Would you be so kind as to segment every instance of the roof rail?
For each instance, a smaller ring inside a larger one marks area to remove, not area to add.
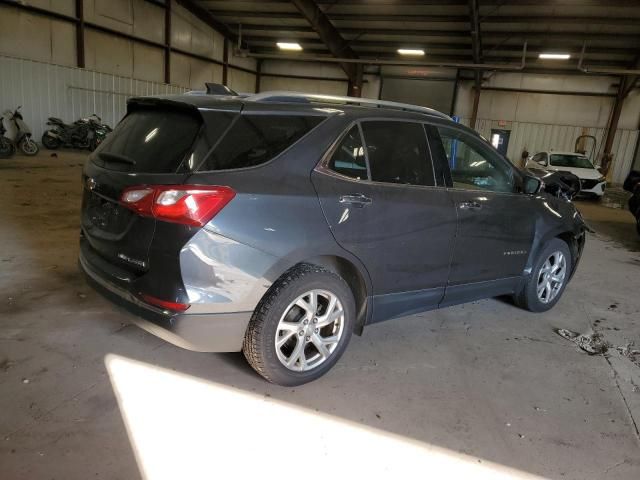
[[[245,99],[250,101],[283,102],[311,102],[340,103],[374,107],[395,109],[425,114],[442,118],[451,119],[448,115],[431,108],[402,103],[396,102],[372,99],[356,97],[315,94],[311,94],[299,92],[281,91],[271,91],[250,95]]]

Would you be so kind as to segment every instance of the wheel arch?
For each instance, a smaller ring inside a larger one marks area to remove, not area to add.
[[[527,273],[531,273],[531,270],[539,254],[552,239],[559,239],[565,242],[568,246],[572,259],[571,278],[575,271],[583,250],[585,241],[585,234],[583,230],[577,232],[565,229],[559,229],[550,231],[536,242],[534,247],[532,250],[527,263],[526,270]]]
[[[297,255],[286,262],[280,262],[272,268],[267,277],[274,283],[291,269],[303,263],[317,265],[337,274],[344,279],[353,294],[356,306],[356,319],[354,333],[360,336],[372,313],[372,304],[370,294],[372,290],[370,277],[364,266],[355,258],[351,259],[346,255],[341,255],[336,252],[329,252],[320,254]]]
[[[369,289],[364,275],[356,265],[345,257],[334,255],[318,255],[305,260],[305,263],[311,263],[322,267],[337,274],[343,278],[351,290],[356,304],[356,321],[354,331],[357,335],[361,335],[364,327],[372,311],[368,296]]]

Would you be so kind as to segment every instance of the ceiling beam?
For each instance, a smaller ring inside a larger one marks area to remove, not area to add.
[[[314,0],[292,0],[292,2],[303,16],[309,23],[311,27],[318,35],[332,55],[338,58],[350,58],[355,59],[359,57],[351,48],[348,42],[343,38],[338,30],[333,25]],[[341,66],[349,78],[350,82],[362,84],[362,69],[354,64],[350,64],[340,63]]]
[[[510,15],[492,15],[482,20],[483,25],[498,24],[521,24],[568,25],[601,25],[634,26],[640,22],[640,18],[636,17],[577,16],[524,15],[520,16]],[[376,14],[344,13],[334,13],[330,11],[325,13],[332,22],[377,22],[392,23],[396,22],[435,23],[454,23],[469,24],[469,15],[442,15]],[[266,19],[275,19],[302,20],[301,14],[294,12],[245,11],[229,10],[208,10],[214,17],[219,18],[241,19],[242,25]]]
[[[472,48],[473,62],[477,64],[482,64],[482,48],[479,13],[477,0],[468,0],[469,10],[470,31],[472,43]],[[474,82],[475,86],[474,91],[474,98],[472,112],[470,122],[470,126],[475,129],[478,111],[480,96],[483,73],[483,70],[474,70]]]

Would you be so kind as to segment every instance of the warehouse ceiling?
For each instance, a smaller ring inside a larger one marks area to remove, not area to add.
[[[526,70],[576,70],[581,51],[586,42],[584,67],[634,68],[640,58],[640,1],[630,0],[402,0],[314,0],[316,4],[345,42],[341,48],[352,51],[359,58],[386,60],[402,59],[397,52],[397,48],[420,48],[426,53],[416,61],[452,63],[491,63],[520,64],[525,40],[527,44]],[[236,35],[241,31],[243,46],[253,53],[283,55],[276,46],[277,41],[299,42],[305,56],[337,56],[303,13],[297,0],[274,0],[254,1],[194,1]],[[538,55],[545,52],[568,53],[572,56],[567,60],[541,60]],[[474,7],[479,35],[474,39]]]

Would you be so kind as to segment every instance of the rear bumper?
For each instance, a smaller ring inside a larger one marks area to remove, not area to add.
[[[242,312],[207,314],[170,313],[146,304],[129,291],[110,281],[106,275],[93,265],[81,250],[79,258],[80,267],[87,277],[91,285],[105,297],[124,308],[135,315],[135,323],[147,331],[175,345],[189,350],[203,352],[236,352],[241,350],[245,332],[253,312]]]

